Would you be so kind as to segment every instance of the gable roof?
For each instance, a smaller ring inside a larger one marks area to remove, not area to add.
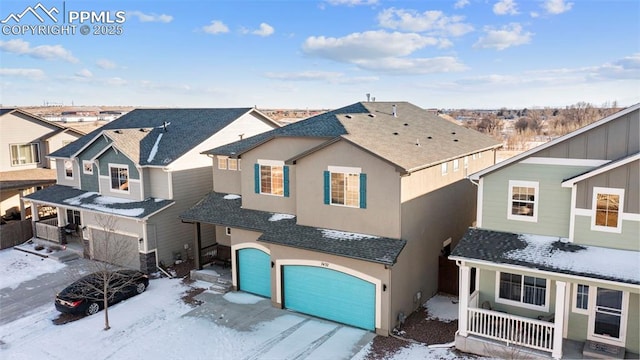
[[[242,208],[241,197],[234,195],[228,196],[224,194],[211,192],[191,208],[178,216],[185,221],[193,221],[257,231],[262,233],[258,241],[331,254],[351,258],[388,265],[393,265],[406,244],[405,240],[388,238],[351,233],[300,225],[296,224],[295,217],[263,211]]]
[[[455,158],[485,150],[500,147],[501,143],[485,135],[450,122],[407,102],[360,102],[322,114],[249,138],[204,152],[214,155],[238,156],[276,137],[307,137],[326,138],[329,142],[294,157],[287,161],[295,161],[334,142],[337,138],[345,140],[384,160],[388,161],[406,172],[410,172]]]
[[[49,156],[60,158],[70,158],[76,156],[103,132],[122,147],[121,151],[128,151],[132,158],[138,160],[138,164],[144,166],[164,166],[174,161],[243,115],[253,111],[267,122],[278,125],[273,121],[253,108],[198,108],[196,109],[136,109],[111,122],[68,145],[54,152]],[[139,129],[152,129],[143,134]]]
[[[557,144],[584,133],[634,111],[640,109],[640,103],[639,103],[619,111],[613,114],[588,125],[550,141],[519,154],[470,175],[468,176],[472,180],[479,180],[479,178],[501,168],[522,160],[540,151],[551,147]]]
[[[35,121],[47,126],[52,127],[53,133],[48,134],[42,137],[44,139],[51,137],[56,134],[63,132],[72,132],[77,135],[82,136],[86,134],[81,131],[60,124],[55,122],[49,121],[39,116],[23,110],[18,108],[4,108],[0,110],[0,117],[7,114],[16,113],[21,114],[30,118]]]
[[[587,172],[580,174],[564,180],[561,184],[562,187],[572,187],[576,183],[611,170],[616,168],[627,164],[631,162],[640,160],[640,153],[636,153],[636,154],[629,156],[623,158],[615,161],[609,162],[593,169],[588,170]]]

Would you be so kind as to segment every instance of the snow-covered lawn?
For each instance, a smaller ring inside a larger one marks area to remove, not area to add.
[[[287,313],[274,319],[261,323],[250,331],[240,331],[217,324],[205,316],[191,316],[185,315],[194,309],[180,299],[189,288],[180,279],[153,279],[147,291],[110,308],[109,314],[111,330],[103,331],[104,318],[102,313],[63,325],[54,325],[52,320],[59,316],[52,303],[41,308],[29,315],[0,327],[0,358],[7,359],[177,359],[181,358],[198,359],[254,359],[263,358],[276,359],[288,357],[294,347],[311,334],[329,331],[334,326],[328,322],[307,321],[294,332],[274,343],[274,338],[304,320],[295,313]],[[58,270],[62,265],[51,259],[24,262],[19,251],[3,249],[0,253],[0,263],[2,270],[1,287],[16,286],[19,282],[34,278],[39,274]],[[335,336],[315,349],[307,358],[336,359],[345,357],[345,349],[349,350],[362,336],[362,330],[342,327]],[[395,355],[393,359],[433,358],[450,359],[456,358],[449,350],[418,345],[412,345]],[[455,306],[449,299],[445,300],[436,298],[430,300],[438,306],[439,318],[450,318],[458,315]],[[257,300],[251,295],[240,293],[228,293],[224,298],[230,302],[251,306]],[[352,358],[364,359],[370,348],[368,344]]]

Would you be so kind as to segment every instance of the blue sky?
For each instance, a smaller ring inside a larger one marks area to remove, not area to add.
[[[382,0],[264,1],[40,1],[42,22],[29,12],[18,20],[10,15],[23,13],[27,7],[36,7],[38,0],[24,1],[3,0],[0,9],[2,32],[0,39],[1,106],[41,105],[45,102],[81,105],[117,105],[171,107],[219,107],[256,106],[260,108],[335,108],[366,99],[366,93],[380,101],[408,101],[425,108],[511,108],[565,106],[584,101],[600,106],[615,101],[624,106],[640,103],[640,2],[633,0],[527,0],[389,1]],[[75,34],[45,35],[23,30],[24,25],[76,26]],[[108,14],[110,18],[68,22],[72,11]],[[119,31],[120,35],[95,35],[94,30]],[[47,20],[41,8],[51,11],[55,7],[59,12]],[[88,25],[92,33],[81,35],[80,26]],[[124,14],[122,23],[115,23],[117,13]]]

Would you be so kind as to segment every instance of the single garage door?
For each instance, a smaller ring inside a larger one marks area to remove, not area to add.
[[[96,229],[91,229],[91,252],[94,259],[132,269],[140,270],[140,259],[138,247],[138,239],[134,237],[124,235],[111,232],[107,232]]]
[[[271,285],[270,258],[269,254],[257,249],[247,248],[238,250],[238,288],[243,291],[270,298],[271,296]]]
[[[284,266],[283,274],[284,290],[284,304],[285,308],[361,328],[369,330],[375,330],[375,284],[335,270],[320,267],[291,265],[293,266]]]

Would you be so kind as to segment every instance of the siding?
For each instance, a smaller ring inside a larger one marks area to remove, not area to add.
[[[622,220],[622,232],[618,233],[595,231],[591,230],[591,226],[592,220],[591,216],[575,216],[574,243],[584,245],[598,246],[626,250],[640,251],[640,221]],[[640,252],[638,256],[640,257]]]
[[[6,114],[0,117],[0,121],[2,129],[0,155],[0,171],[8,171],[29,169],[46,166],[47,162],[45,156],[45,145],[40,138],[58,129],[19,113],[14,113],[10,114]],[[38,143],[40,148],[40,163],[36,164],[13,166],[11,165],[10,144],[26,144],[28,143]]]
[[[171,192],[171,173],[159,168],[144,168],[143,171],[144,176],[143,184],[145,191],[145,197],[150,197],[164,199],[172,199]]]
[[[102,154],[98,160],[99,170],[100,174],[99,179],[99,185],[103,195],[136,200],[143,200],[144,196],[142,186],[140,179],[140,173],[135,163],[120,152],[116,153],[113,148],[111,148]],[[128,165],[129,185],[129,192],[113,191],[111,188],[111,178],[109,168],[110,164]]]
[[[239,161],[239,170],[224,170],[218,169],[218,161],[217,157],[213,159],[213,190],[220,193],[237,194],[241,194],[241,175],[244,163]],[[249,163],[249,167],[243,171],[251,173],[253,172],[253,165]]]
[[[576,207],[583,209],[592,209],[593,193],[592,191],[593,187],[599,187],[618,188],[625,189],[623,209],[624,213],[629,213],[640,214],[640,161],[636,161],[584,180],[577,184],[577,188]]]

